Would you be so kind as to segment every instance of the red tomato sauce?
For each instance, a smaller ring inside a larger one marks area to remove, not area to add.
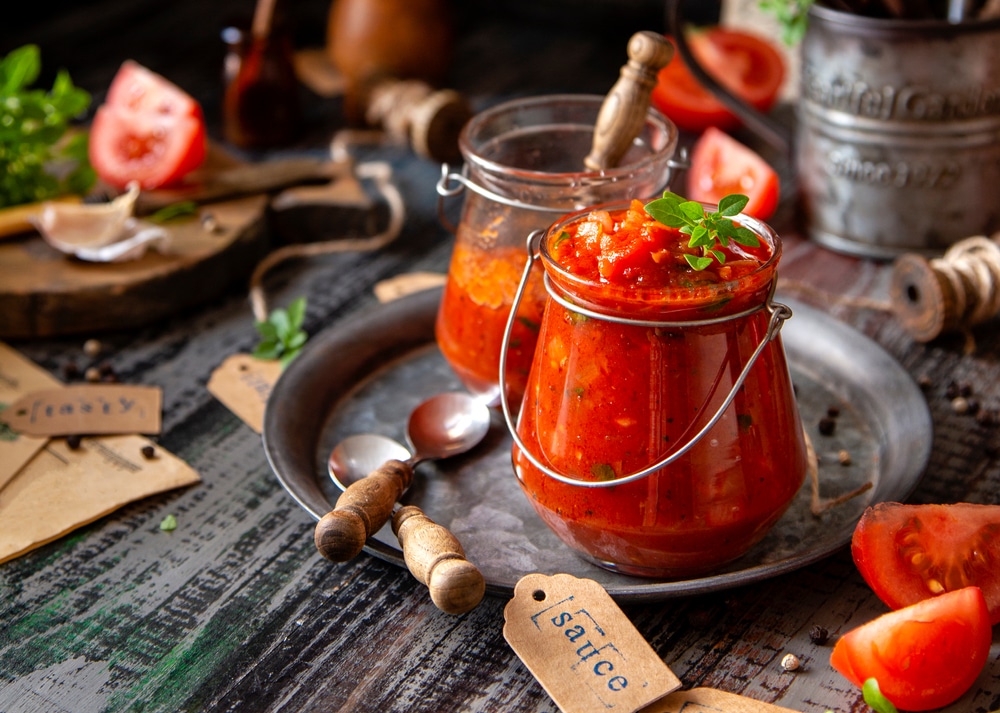
[[[525,249],[520,247],[477,249],[459,239],[453,252],[449,272],[436,322],[436,340],[445,358],[462,381],[474,392],[483,394],[498,393],[499,360],[504,330],[527,257]],[[536,270],[532,274],[513,325],[508,349],[506,376],[509,400],[519,402],[523,393],[537,339],[545,296],[540,273]]]
[[[644,478],[615,487],[591,488],[563,483],[539,471],[515,445],[512,458],[520,483],[540,516],[565,542],[591,560],[615,570],[646,576],[674,578],[706,573],[740,556],[764,536],[786,509],[804,481],[806,459],[801,426],[779,337],[769,343],[719,422],[678,461]],[[769,314],[764,309],[708,326],[655,327],[620,323],[584,316],[550,300],[547,305],[517,430],[527,450],[556,473],[583,481],[613,480],[647,468],[690,439],[717,411],[768,328]],[[599,312],[674,322],[729,316],[762,304],[768,295],[778,256],[776,242],[728,256],[726,263],[695,273],[676,252],[686,250],[687,237],[650,219],[636,202],[630,212],[593,213],[579,221],[552,230],[547,238],[546,268],[558,292]]]

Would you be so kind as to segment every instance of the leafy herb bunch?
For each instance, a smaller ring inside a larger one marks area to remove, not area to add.
[[[83,132],[66,136],[71,121],[85,112],[92,101],[89,93],[73,85],[68,73],[63,70],[58,73],[51,91],[29,88],[38,78],[41,68],[40,49],[30,44],[14,50],[0,61],[0,208],[53,198],[61,195],[86,193],[95,182],[95,174],[87,158],[87,134]]]
[[[688,247],[701,248],[700,255],[684,254],[685,259],[694,270],[701,271],[710,266],[714,260],[724,265],[726,257],[720,248],[728,247],[730,241],[749,247],[756,247],[760,244],[758,236],[750,230],[735,223],[732,218],[740,213],[750,200],[746,195],[732,194],[721,199],[716,212],[706,212],[701,202],[688,200],[667,190],[662,197],[644,205],[646,212],[657,221],[671,228],[678,228],[681,233],[690,236]]]

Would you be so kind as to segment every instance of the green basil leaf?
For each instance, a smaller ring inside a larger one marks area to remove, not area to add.
[[[703,271],[712,264],[712,260],[710,257],[696,256],[688,254],[684,254],[685,259],[692,268],[697,271]]]
[[[719,203],[719,213],[724,216],[731,217],[739,214],[747,204],[749,200],[748,196],[740,194],[731,194],[721,199]]]

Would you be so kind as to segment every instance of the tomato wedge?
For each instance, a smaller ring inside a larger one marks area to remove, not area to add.
[[[785,77],[784,61],[779,51],[768,41],[755,35],[731,29],[713,28],[692,31],[685,35],[692,53],[706,72],[731,92],[761,111],[768,111],[775,103]],[[695,79],[677,52],[674,57],[658,74],[658,80],[650,95],[653,104],[683,130],[698,132],[709,126],[732,130],[740,125],[740,120]]]
[[[992,634],[986,602],[980,589],[973,586],[950,592],[886,614],[845,634],[837,642],[829,660],[832,666],[859,687],[869,678],[876,678],[883,695],[898,708],[908,711],[932,710],[952,703],[969,689],[981,673],[989,656]]]
[[[966,503],[915,505],[887,502],[868,508],[857,524],[852,539],[852,555],[860,573],[879,598],[888,606],[895,609],[950,591],[973,585],[981,588],[987,603],[992,624],[1000,623],[1000,505],[983,505]]]
[[[151,189],[177,182],[203,162],[207,152],[207,134],[202,109],[196,100],[170,81],[132,60],[126,60],[113,78],[104,104],[98,108],[90,131],[89,156],[91,164],[101,180],[113,187],[122,188],[136,180],[142,189]]]
[[[153,113],[174,116],[190,116],[199,118],[203,116],[201,106],[188,94],[167,79],[132,60],[126,60],[121,66],[112,81],[105,100],[106,104],[144,113]]]
[[[727,195],[736,193],[748,196],[749,200],[743,212],[761,220],[767,220],[774,212],[779,201],[780,183],[777,173],[761,156],[723,131],[710,126],[697,140],[691,152],[687,183],[687,195],[690,199],[716,204]]]
[[[137,181],[142,189],[150,189],[174,183],[203,162],[206,150],[206,136],[204,122],[198,118],[187,116],[174,117],[166,115],[141,113],[106,104],[98,108],[90,130],[89,149],[90,162],[100,178],[111,186],[123,188],[132,181]]]

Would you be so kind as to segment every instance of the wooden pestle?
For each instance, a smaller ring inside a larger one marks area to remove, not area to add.
[[[598,114],[591,151],[584,161],[586,168],[595,171],[617,166],[642,127],[648,110],[651,92],[656,83],[659,70],[668,64],[673,55],[673,47],[663,35],[650,31],[635,33],[630,39],[627,47],[628,61],[621,69],[619,78],[609,92]]]

